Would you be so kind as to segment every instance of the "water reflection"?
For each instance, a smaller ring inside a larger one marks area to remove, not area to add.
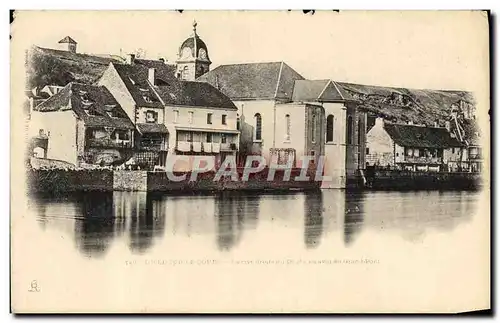
[[[154,248],[175,248],[181,250],[187,239],[203,239],[203,248],[215,248],[222,252],[245,247],[245,241],[275,248],[290,248],[294,241],[285,239],[300,239],[301,249],[308,250],[329,246],[337,240],[347,249],[360,241],[359,237],[367,231],[374,231],[379,240],[389,234],[396,234],[408,242],[417,242],[436,231],[453,232],[454,228],[470,220],[477,209],[478,193],[464,192],[369,192],[350,193],[340,190],[326,190],[319,192],[276,194],[251,194],[238,192],[185,196],[131,192],[90,193],[53,197],[32,197],[28,206],[36,214],[41,234],[53,235],[54,229],[70,235],[80,253],[89,257],[102,257],[108,253],[112,244],[118,244],[127,248],[131,254],[146,254]]]
[[[215,198],[215,215],[217,223],[217,245],[219,250],[223,251],[227,251],[236,245],[241,241],[244,231],[254,229],[257,227],[259,208],[259,195],[247,195],[237,192],[226,192],[217,195]]]
[[[304,227],[304,241],[306,248],[310,249],[319,246],[321,238],[323,231],[323,196],[322,192],[309,192],[305,194],[304,205],[304,214],[305,212],[304,221],[305,219]]]
[[[344,221],[344,244],[347,246],[351,245],[354,241],[356,237],[360,232],[362,228],[365,214],[364,215],[365,192],[346,192],[345,196]]]

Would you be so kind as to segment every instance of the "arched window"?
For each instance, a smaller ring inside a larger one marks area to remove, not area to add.
[[[256,113],[254,117],[255,121],[255,125],[254,136],[255,140],[262,140],[262,118],[260,114],[258,113]]]
[[[287,114],[285,116],[286,132],[285,136],[285,140],[290,140],[291,125],[290,116],[291,115]]]
[[[353,121],[352,116],[350,116],[348,117],[347,128],[347,144],[352,144],[353,142]]]
[[[312,116],[311,134],[311,139],[313,143],[316,141],[316,116],[314,113]]]
[[[334,124],[334,117],[333,115],[329,115],[327,118],[326,133],[326,142],[333,142]]]

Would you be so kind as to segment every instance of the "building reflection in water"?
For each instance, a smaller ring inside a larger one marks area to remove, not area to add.
[[[345,202],[344,225],[344,244],[347,246],[351,245],[354,241],[354,240],[361,230],[363,225],[364,220],[364,216],[365,192],[351,192],[345,191]]]
[[[323,232],[324,219],[323,216],[323,195],[321,191],[319,192],[306,192],[304,199],[304,239],[305,245],[307,249],[312,249],[318,247],[320,243]]]
[[[216,235],[217,239],[217,246],[220,251],[228,251],[241,241],[244,231],[248,229],[254,229],[257,227],[259,208],[259,196],[254,194],[246,195],[239,192],[224,192],[216,195],[215,200],[215,214],[217,225]]]
[[[95,257],[104,255],[114,237],[114,231],[115,219],[113,211],[113,193],[91,192],[82,194],[77,197],[77,204],[79,207],[80,216],[75,219],[74,225],[75,241],[78,249],[87,256]]]

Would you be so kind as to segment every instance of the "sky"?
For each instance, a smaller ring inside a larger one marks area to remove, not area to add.
[[[154,59],[162,57],[173,63],[176,59],[179,46],[192,32],[192,21],[196,19],[198,33],[207,45],[213,68],[222,64],[276,61],[284,61],[302,75],[310,79],[332,79],[341,81],[377,85],[418,88],[467,90],[474,91],[488,82],[488,20],[482,12],[455,11],[402,12],[322,11],[306,14],[299,11],[185,11],[181,13],[173,11],[22,11],[17,14],[11,29],[12,42],[21,47],[32,45],[55,48],[59,40],[68,34],[78,42],[78,52],[102,54],[124,54],[142,48],[146,53],[146,57]]]

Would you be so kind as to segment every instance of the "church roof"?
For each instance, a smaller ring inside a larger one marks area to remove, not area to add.
[[[280,99],[291,101],[295,81],[305,79],[299,73],[294,70],[284,62],[270,62],[268,63],[257,63],[222,65],[199,77],[197,81],[207,82],[221,91],[233,100]]]
[[[352,100],[354,99],[333,81],[329,80],[296,80],[294,88],[292,98],[293,101],[300,102],[309,101],[332,102],[344,101],[348,100]]]

